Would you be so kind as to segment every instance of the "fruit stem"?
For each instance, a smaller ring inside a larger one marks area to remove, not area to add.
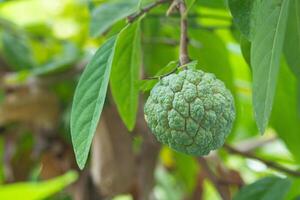
[[[182,0],[178,2],[179,10],[181,17],[181,28],[180,45],[180,56],[179,54],[180,64],[183,65],[184,65],[188,63],[190,59],[189,60],[188,51],[188,32],[187,34],[188,26],[187,16],[186,13],[187,11],[185,2]]]

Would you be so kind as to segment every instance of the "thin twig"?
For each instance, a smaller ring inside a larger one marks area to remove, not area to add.
[[[252,154],[252,153],[240,151],[240,150],[234,148],[227,144],[225,144],[224,147],[224,149],[228,151],[230,153],[236,154],[244,157],[254,159],[259,161],[263,163],[270,168],[272,168],[279,171],[295,176],[300,176],[300,171],[298,170],[293,170],[285,167],[275,162],[267,160],[264,159]]]
[[[279,138],[274,134],[266,136],[260,137],[262,136],[255,138],[251,138],[238,142],[236,146],[234,147],[243,152],[249,152],[254,150],[258,148],[268,144],[276,141]]]
[[[179,9],[181,17],[181,28],[180,45],[180,64],[183,65],[189,62],[188,49],[188,35],[187,31],[188,29],[188,23],[186,13],[186,5],[184,1],[183,0],[179,2]]]
[[[230,196],[223,190],[222,186],[219,182],[218,178],[216,176],[212,171],[208,165],[207,161],[203,157],[199,157],[198,160],[199,163],[201,164],[202,168],[206,173],[208,177],[211,181],[219,193],[223,200],[230,200]]]
[[[189,13],[189,18],[204,18],[217,20],[224,21],[228,21],[228,22],[232,21],[232,18],[228,16],[224,16],[211,14],[203,14],[191,13],[190,15]],[[171,15],[166,15],[163,13],[155,13],[147,15],[152,18],[162,18],[169,17],[176,18],[180,17],[180,14],[177,14],[175,13]]]
[[[145,7],[140,9],[140,11],[138,11],[138,12],[131,15],[127,17],[128,23],[132,23],[133,22],[137,19],[144,14],[149,12],[150,11],[154,8],[164,3],[170,2],[170,0],[158,0],[154,2]]]

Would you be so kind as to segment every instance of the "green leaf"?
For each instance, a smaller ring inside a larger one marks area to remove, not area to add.
[[[115,37],[113,37],[103,44],[97,51],[87,66],[82,75],[77,86],[75,93],[72,107],[71,118],[71,131],[72,141],[76,157],[76,159],[80,169],[84,169],[83,168],[86,162],[93,137],[101,114],[105,99],[108,85],[111,68],[112,58],[113,52],[114,54]]]
[[[284,50],[285,57],[289,66],[296,75],[299,80],[300,80],[300,61],[299,57],[300,53],[300,1],[298,0],[291,0],[291,3],[289,11],[289,15],[287,25],[287,30],[285,39]]]
[[[177,61],[171,61],[168,65],[164,67],[156,73],[155,78],[157,79],[141,80],[140,83],[140,90],[144,92],[151,90],[157,82],[158,82],[159,78],[169,75],[169,74],[178,71],[175,69],[186,67],[189,69],[196,69],[198,62],[197,60],[194,60],[182,66],[178,66],[179,62]]]
[[[253,33],[254,35],[255,27],[255,14],[256,10],[255,7],[257,0],[228,0],[229,7],[231,12],[233,16],[233,19],[235,23],[245,37],[249,40],[251,40]]]
[[[115,52],[112,64],[111,85],[111,91],[121,117],[123,121],[129,130],[133,129],[135,124],[138,105],[138,97],[139,89],[138,84],[139,74],[139,70],[141,63],[141,46],[140,23],[140,19],[132,24],[127,25],[119,34],[117,38],[116,43]]]
[[[17,183],[4,185],[0,186],[0,199],[7,200],[24,200],[22,199],[31,200],[41,200],[50,197],[54,194],[60,191],[67,186],[72,183],[76,180],[78,176],[76,172],[71,171],[59,177],[49,180],[41,182],[31,183]]]
[[[2,37],[3,49],[3,53],[7,61],[14,70],[21,70],[33,68],[35,66],[35,62],[29,45],[27,40],[26,39],[23,35],[14,35],[10,32],[4,31]]]
[[[269,0],[267,1],[262,1],[259,6],[256,18],[257,21],[256,26],[256,31],[252,39],[251,54],[251,61],[253,76],[253,99],[255,118],[260,132],[263,133],[267,125],[272,108],[273,100],[275,92],[278,72],[279,68],[281,52],[282,52],[286,26],[287,17],[288,17],[289,0]]]
[[[298,101],[297,97],[298,87],[298,83],[296,79],[289,69],[285,63],[281,68],[279,75],[278,84],[275,98],[274,103],[273,113],[272,113],[270,122],[271,126],[275,129],[279,137],[283,140],[290,151],[293,155],[296,160],[300,163],[300,154],[299,149],[300,133],[299,129],[300,119],[300,114],[298,108]]]
[[[90,32],[93,37],[99,36],[103,33],[111,26],[115,23],[133,13],[137,10],[137,3],[138,2],[130,0],[132,1],[124,1],[114,2],[102,4],[93,10],[91,19]]]
[[[225,1],[223,0],[197,0],[196,2],[202,6],[208,7],[221,9],[225,8]]]
[[[299,200],[300,198],[300,190],[299,192],[300,184],[300,179],[295,177],[295,178],[292,179],[292,183],[291,188],[286,196],[286,198],[284,199],[289,200]]]
[[[195,4],[196,0],[186,0],[187,10],[185,14],[187,14],[194,4]]]
[[[157,0],[139,0],[138,3],[138,9],[140,9],[147,5],[148,5],[155,2]]]
[[[276,177],[268,177],[257,181],[251,184],[244,187],[237,193],[233,199],[234,200],[254,200],[252,199],[259,200],[283,200],[291,185],[291,181],[289,179]]]
[[[178,66],[178,61],[171,61],[168,65],[164,67],[156,73],[155,77],[157,77],[157,79],[143,80],[140,81],[140,90],[144,92],[151,90],[158,81],[158,77],[169,73],[175,70]]]
[[[198,63],[197,68],[205,71],[206,72],[215,73],[216,77],[225,82],[226,86],[234,93],[234,88],[233,81],[232,70],[230,66],[228,51],[225,44],[219,36],[208,31],[199,30],[191,29],[190,34],[191,39],[191,43],[190,54],[192,59],[197,59]],[[216,59],[216,55],[217,57],[219,59]]]

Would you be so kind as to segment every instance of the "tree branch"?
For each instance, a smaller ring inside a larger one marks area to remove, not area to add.
[[[285,167],[275,162],[267,160],[264,159],[252,154],[252,153],[240,151],[240,150],[234,148],[227,144],[225,144],[224,147],[224,149],[228,151],[230,153],[239,155],[245,157],[257,160],[263,163],[270,168],[272,168],[279,171],[286,173],[290,175],[296,176],[300,176],[300,171],[298,170],[293,170]]]
[[[140,9],[140,11],[131,15],[127,17],[128,23],[132,23],[133,22],[137,19],[144,14],[149,12],[154,8],[164,3],[170,2],[170,0],[158,0],[154,2],[155,3],[149,4],[149,5],[145,7]]]
[[[232,18],[227,16],[216,15],[212,14],[205,14],[191,13],[190,15],[189,13],[189,18],[202,18],[213,19],[227,22],[231,22],[232,20]],[[169,16],[167,14],[167,16],[163,13],[152,13],[154,14],[149,14],[148,17],[156,18],[165,17],[171,17],[176,18],[180,17],[180,14],[177,14],[175,13]]]
[[[179,2],[178,7],[179,5],[179,10],[181,17],[181,28],[180,45],[180,64],[183,65],[188,63],[189,62],[188,49],[188,35],[187,31],[188,27],[188,23],[186,13],[186,5],[184,1],[183,0]]]

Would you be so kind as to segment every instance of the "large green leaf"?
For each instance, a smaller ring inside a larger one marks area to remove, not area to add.
[[[2,36],[3,50],[2,50],[5,57],[5,58],[12,68],[16,70],[20,70],[32,68],[35,66],[35,62],[32,53],[30,46],[25,36],[21,35],[16,35],[10,32],[4,31]]]
[[[71,131],[72,141],[76,157],[77,162],[80,168],[83,169],[87,159],[91,143],[100,117],[104,103],[111,69],[111,65],[112,61],[111,59],[114,52],[115,37],[110,39],[99,48],[84,71],[80,79],[75,92],[72,108],[71,117]]]
[[[49,197],[58,192],[70,184],[74,182],[77,178],[77,173],[73,172],[68,172],[66,174],[56,178],[49,180],[41,182],[30,183],[17,183],[5,185],[0,186],[0,199],[5,200],[41,200]]]
[[[277,177],[268,177],[257,181],[249,185],[244,187],[237,193],[233,199],[236,200],[283,200],[291,185],[291,181],[290,180],[285,178],[285,179]]]
[[[272,127],[275,129],[279,137],[283,140],[290,151],[300,163],[300,152],[299,150],[300,132],[299,126],[300,122],[300,115],[298,109],[297,95],[298,89],[298,84],[296,79],[289,69],[286,65],[282,65],[280,70],[277,89],[275,98],[273,111],[270,122]]]
[[[300,78],[300,61],[299,57],[300,53],[300,1],[298,0],[291,0],[291,5],[290,7],[288,20],[287,27],[287,33],[286,33],[284,49],[285,56],[289,66],[296,75],[299,80]]]
[[[289,0],[269,0],[267,1],[261,1],[260,5],[257,7],[258,11],[256,12],[256,29],[252,39],[251,54],[251,61],[253,76],[253,96],[254,112],[258,127],[261,133],[263,133],[267,125],[272,108],[273,100],[275,92],[278,72],[279,68],[281,52],[282,52],[284,39],[285,35],[286,23],[288,16]]]
[[[228,51],[225,44],[220,37],[216,34],[212,33],[208,31],[198,30],[192,29],[190,33],[191,42],[190,53],[192,59],[197,59],[198,63],[197,68],[209,72],[213,73],[220,79],[225,82],[226,86],[234,93],[234,88],[233,81],[232,70],[230,66],[229,57]]]
[[[140,19],[132,24],[128,24],[119,34],[116,42],[115,53],[112,64],[111,85],[111,90],[118,110],[123,121],[129,130],[133,129],[135,124],[138,105],[138,98],[139,88],[138,83],[139,75],[139,71],[141,63],[141,46],[140,23]]]
[[[233,20],[240,30],[248,40],[250,40],[255,30],[255,15],[256,9],[254,8],[256,4],[257,0],[228,0],[229,7],[231,12],[233,16]]]
[[[131,14],[136,11],[138,6],[137,1],[131,0],[127,1],[123,1],[113,2],[102,4],[96,8],[92,11],[92,16],[90,28],[91,35],[94,37],[101,35],[104,32],[111,26],[115,23]]]

